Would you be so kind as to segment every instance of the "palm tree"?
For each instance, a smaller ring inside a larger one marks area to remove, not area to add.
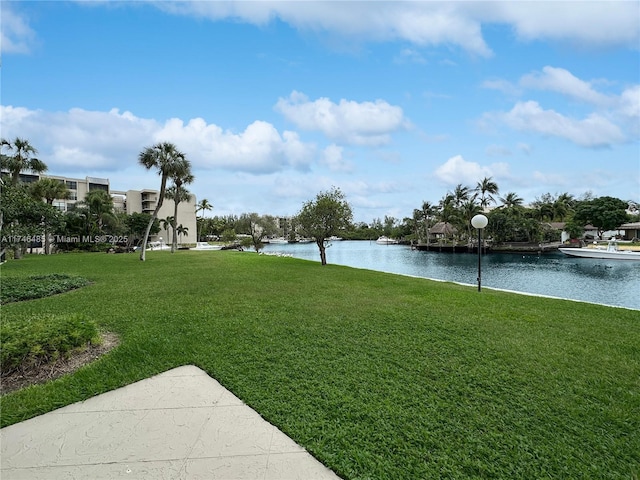
[[[167,245],[168,243],[169,245],[170,241],[169,235],[172,230],[174,225],[175,225],[175,218],[172,216],[168,216],[164,219],[160,219],[160,224],[163,229],[167,231]]]
[[[30,185],[33,197],[45,200],[47,204],[52,205],[55,199],[65,200],[70,198],[70,192],[63,181],[50,178],[43,178]]]
[[[572,194],[567,193],[563,193],[558,196],[555,200],[552,205],[554,213],[554,217],[560,221],[564,221],[565,217],[573,210],[575,203],[575,199]]]
[[[70,197],[70,193],[63,181],[48,178],[43,178],[31,185],[31,191],[33,196],[38,199],[45,199],[45,202],[49,205],[53,204],[54,199],[67,199]],[[49,233],[46,228],[44,233],[45,239],[44,247],[45,249],[45,254],[50,254],[50,242]]]
[[[464,225],[467,232],[467,237],[469,241],[471,241],[472,235],[472,230],[471,220],[476,214],[481,213],[482,209],[480,205],[475,201],[476,197],[474,196],[467,200],[461,205],[460,209],[460,213],[461,223],[464,222]]]
[[[492,180],[492,177],[486,177],[477,184],[475,191],[481,194],[480,205],[483,210],[487,208],[490,203],[495,203],[495,199],[492,195],[498,194],[499,189],[497,183]]]
[[[113,198],[104,190],[92,190],[87,193],[84,200],[80,204],[87,208],[88,216],[97,229],[97,233],[103,233],[103,229],[104,225],[109,225],[113,226],[117,223],[117,219],[113,212]]]
[[[26,139],[16,138],[12,143],[4,138],[0,140],[0,146],[7,149],[12,155],[1,154],[1,168],[8,171],[12,178],[12,184],[16,185],[19,181],[20,172],[24,170],[39,174],[45,172],[47,168],[46,164],[33,156],[38,152]]]
[[[469,199],[470,192],[469,187],[458,184],[454,190],[454,192],[449,194],[452,196],[454,205],[458,209],[465,201]]]
[[[421,210],[422,218],[423,219],[426,232],[426,236],[427,250],[428,248],[430,233],[431,222],[433,218],[436,213],[436,207],[431,204],[431,203],[427,201],[423,201]]]
[[[141,249],[140,260],[145,261],[145,254],[149,233],[161,207],[164,199],[167,179],[172,177],[184,168],[184,163],[187,162],[184,153],[180,152],[173,143],[163,142],[150,147],[145,148],[139,155],[138,159],[139,163],[147,169],[156,168],[161,178],[161,186],[158,201],[144,235]]]
[[[188,227],[184,227],[181,223],[177,228],[176,230],[179,237],[184,234],[184,235],[188,235]],[[180,243],[181,245],[181,240]]]
[[[203,199],[197,204],[196,209],[196,215],[200,212],[209,211],[213,209],[213,205],[209,203],[208,199]],[[196,242],[200,241],[200,237],[198,233],[198,229],[197,227],[196,236]],[[204,214],[203,217],[201,218],[204,218]],[[195,226],[198,227],[198,225]]]
[[[189,202],[191,195],[189,191],[182,187],[182,184],[191,183],[194,177],[189,173],[178,177],[178,178],[173,177],[174,184],[166,189],[166,198],[174,200],[174,217],[175,221],[173,227],[173,238],[171,252],[173,253],[177,247],[177,224],[178,206],[180,202]]]
[[[514,192],[508,192],[505,197],[500,197],[500,201],[502,202],[502,207],[506,208],[510,208],[522,206],[524,200]]]

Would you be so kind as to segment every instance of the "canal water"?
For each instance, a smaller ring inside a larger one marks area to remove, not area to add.
[[[482,256],[482,286],[622,307],[640,310],[640,262],[629,261],[571,258],[559,252],[541,254],[490,253]],[[478,266],[476,254],[462,253],[443,253],[431,251],[418,251],[402,245],[379,245],[372,241],[334,241],[327,249],[327,263],[346,266],[476,285]],[[303,244],[266,244],[263,252],[287,254],[297,258],[320,261],[318,247],[313,243]]]

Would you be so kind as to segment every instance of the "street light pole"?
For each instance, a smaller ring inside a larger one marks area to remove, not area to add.
[[[487,226],[488,222],[487,217],[481,214],[477,214],[471,219],[471,223],[473,227],[477,229],[478,235],[478,275],[477,279],[478,287],[478,292],[482,291],[481,290],[481,233],[483,229]]]

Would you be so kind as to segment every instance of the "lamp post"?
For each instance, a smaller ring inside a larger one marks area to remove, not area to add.
[[[487,226],[488,222],[487,217],[481,214],[476,214],[471,220],[471,225],[478,230],[478,275],[477,279],[478,285],[478,292],[482,291],[481,290],[481,234],[482,230]]]

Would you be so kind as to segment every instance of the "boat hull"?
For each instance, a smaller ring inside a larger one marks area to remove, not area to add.
[[[580,248],[559,248],[560,251],[566,255],[574,257],[600,259],[622,260],[633,261],[640,261],[640,252],[628,251],[611,251],[594,249]]]

